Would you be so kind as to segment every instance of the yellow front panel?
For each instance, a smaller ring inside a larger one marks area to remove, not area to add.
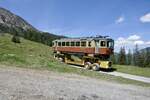
[[[110,67],[109,65],[109,61],[100,61],[100,68],[105,68],[106,69]]]

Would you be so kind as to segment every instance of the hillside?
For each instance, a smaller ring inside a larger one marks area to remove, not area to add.
[[[99,73],[92,71],[82,69],[74,68],[67,64],[61,63],[54,59],[53,56],[52,49],[48,46],[44,45],[40,43],[35,42],[21,38],[21,43],[16,44],[12,42],[11,41],[12,35],[8,34],[2,34],[4,35],[0,35],[0,66],[4,66],[19,67],[35,69],[48,70],[55,72],[64,73],[72,73],[80,75],[89,76],[89,77],[96,78],[102,80],[110,81],[115,82],[132,84],[137,85],[145,86],[149,86],[149,85],[144,83],[132,80],[126,79],[120,78],[122,77],[117,77],[109,75],[104,75],[106,74]]]
[[[7,33],[11,34],[15,35],[14,34],[25,38],[29,40],[36,41],[36,42],[40,42],[47,45],[51,45],[51,41],[58,38],[62,38],[64,36],[60,36],[56,35],[46,32],[39,31],[39,30],[35,28],[30,24],[22,18],[21,17],[16,15],[9,11],[5,9],[0,7],[0,33]]]
[[[21,42],[20,44],[16,44],[12,42],[11,41],[12,35],[6,34],[2,35],[0,35],[0,64],[14,65],[21,66],[31,66],[33,67],[38,65],[39,66],[46,66],[48,61],[48,60],[52,60],[51,56],[49,55],[52,55],[52,51],[50,50],[49,46],[48,46],[38,43],[23,39],[24,38],[21,38]]]
[[[3,8],[0,8],[0,25],[11,28],[15,28],[16,30],[20,28],[21,29],[25,31],[30,30],[30,29],[33,30],[37,31],[37,29],[36,29],[31,25],[25,21],[25,20],[18,16]],[[1,28],[0,31],[3,31]]]
[[[12,37],[12,35],[8,34],[0,34],[0,65],[4,65],[13,66],[21,67],[38,68],[44,68],[57,71],[66,72],[66,71],[71,72],[69,71],[76,68],[69,68],[65,67],[68,65],[64,64],[63,64],[57,61],[53,58],[53,53],[52,48],[46,45],[28,40],[24,39],[25,38],[20,38],[21,43],[15,43],[11,41]]]
[[[146,51],[150,52],[150,47],[146,47],[146,48],[139,50],[142,51]]]

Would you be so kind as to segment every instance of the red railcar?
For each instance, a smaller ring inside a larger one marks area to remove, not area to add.
[[[59,57],[63,59],[63,61],[68,62],[66,61],[70,62],[66,59],[72,58],[70,56],[74,54],[76,55],[80,55],[82,60],[80,61],[82,62],[81,65],[86,65],[87,62],[91,64],[94,63],[95,65],[96,61],[92,61],[94,60],[92,59],[98,59],[97,62],[98,62],[102,65],[103,64],[101,63],[105,61],[105,63],[107,62],[106,61],[106,59],[109,66],[105,67],[107,66],[104,63],[103,65],[105,65],[105,66],[100,66],[98,67],[103,67],[108,68],[109,68],[110,64],[109,60],[108,62],[108,58],[109,58],[112,53],[113,55],[114,45],[114,40],[110,38],[104,37],[100,36],[102,37],[98,37],[82,38],[67,38],[55,40],[53,41],[53,45],[54,55],[56,56],[63,55],[63,56]],[[88,60],[88,61],[85,60],[89,59]],[[74,63],[76,63],[75,61]]]

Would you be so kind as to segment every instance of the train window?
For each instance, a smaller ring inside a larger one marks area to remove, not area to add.
[[[114,44],[113,41],[107,41],[107,47],[112,48]]]
[[[61,46],[61,42],[58,42],[58,46]]]
[[[66,42],[66,46],[69,46],[69,42]]]
[[[83,41],[80,43],[82,44],[80,45],[85,47],[86,46],[86,42],[84,41]]]
[[[103,47],[106,46],[106,42],[105,41],[101,41],[100,45]]]
[[[55,42],[55,46],[58,46],[57,41]]]
[[[62,42],[62,46],[65,46],[65,42]]]
[[[88,42],[88,46],[91,47],[91,42]]]
[[[52,46],[55,46],[54,42],[52,42]]]
[[[80,42],[76,42],[76,46],[80,46]]]
[[[75,42],[71,42],[71,46],[75,46]]]

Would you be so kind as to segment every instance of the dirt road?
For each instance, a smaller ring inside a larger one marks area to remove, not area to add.
[[[150,83],[150,78],[141,76],[133,75],[119,72],[113,71],[115,72],[102,72],[102,71],[99,73],[103,73],[111,75],[118,76],[125,78],[134,80],[143,82],[148,83]]]
[[[113,83],[106,81],[98,80],[87,77],[71,74],[56,73],[48,71],[43,71],[19,68],[7,67],[0,67],[0,100],[149,100],[150,96],[150,88],[143,87],[130,85],[121,84],[117,83]]]
[[[114,72],[108,72],[100,71],[96,71],[99,73],[110,74],[108,75],[118,76],[129,79],[143,82],[148,83],[150,83],[150,78],[149,77],[145,77],[141,76],[128,74],[120,72],[112,71]],[[71,67],[82,69],[85,69],[83,67],[75,66],[76,65],[71,65]]]

